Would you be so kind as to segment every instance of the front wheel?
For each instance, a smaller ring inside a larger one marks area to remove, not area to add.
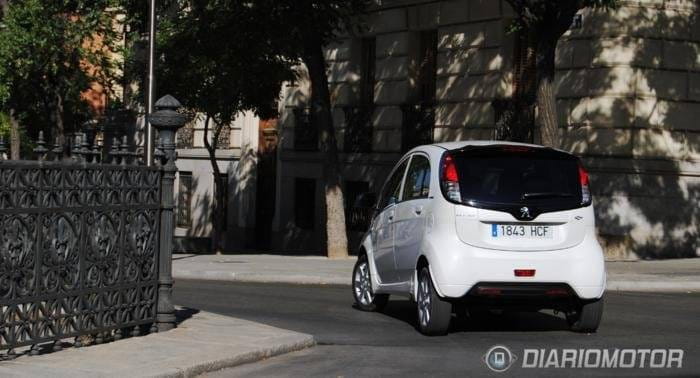
[[[579,303],[573,312],[567,315],[567,321],[569,322],[570,328],[573,332],[589,333],[593,333],[597,331],[602,319],[604,303],[602,296],[601,298],[593,301]]]
[[[372,289],[369,263],[366,255],[361,255],[358,258],[353,270],[353,274],[352,289],[356,307],[364,311],[381,311],[387,304],[389,296],[388,294],[374,294]]]
[[[425,267],[419,272],[418,279],[418,289],[416,301],[417,302],[418,324],[418,328],[421,333],[428,336],[443,335],[447,333],[450,324],[452,312],[452,304],[441,299],[434,288],[430,274],[429,269]]]

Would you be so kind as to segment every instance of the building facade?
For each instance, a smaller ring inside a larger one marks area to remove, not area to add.
[[[611,258],[661,258],[699,255],[700,179],[700,1],[669,0],[621,1],[618,10],[584,9],[558,44],[556,92],[562,148],[580,155],[591,173],[598,220],[598,233]],[[394,163],[413,145],[455,140],[492,139],[499,114],[497,103],[513,94],[523,53],[516,34],[507,32],[514,15],[504,0],[454,0],[450,1],[382,0],[368,15],[368,29],[361,35],[347,37],[326,49],[335,125],[337,130],[347,206],[363,191],[378,192]],[[309,82],[303,67],[299,67],[299,80],[284,87],[280,113],[280,140],[272,244],[275,249],[323,252],[325,219],[322,177],[324,159],[318,151],[318,137],[308,116]],[[355,246],[364,226],[349,214],[350,241]]]
[[[224,245],[226,251],[241,250],[257,246],[256,223],[272,217],[265,214],[266,205],[256,206],[258,193],[269,191],[270,180],[261,180],[257,171],[262,170],[266,175],[274,177],[274,173],[269,173],[266,164],[269,159],[268,139],[276,139],[275,122],[263,121],[249,111],[238,116],[231,125],[225,127],[219,138],[216,158],[224,184],[225,209],[226,219],[224,238]],[[175,182],[177,207],[175,236],[176,240],[176,250],[183,252],[211,252],[213,204],[215,177],[209,155],[204,145],[204,121],[198,118],[179,131],[177,149],[178,156],[177,165],[179,171]],[[270,227],[269,222],[258,225],[261,229]]]

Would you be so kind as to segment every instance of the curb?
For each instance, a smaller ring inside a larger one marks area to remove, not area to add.
[[[215,281],[253,283],[275,283],[305,285],[339,285],[350,286],[350,277],[340,277],[313,275],[289,275],[283,276],[272,274],[246,273],[241,273],[221,271],[194,271],[173,269],[173,279],[198,280]]]
[[[700,292],[700,282],[694,281],[635,281],[627,280],[613,281],[615,280],[607,282],[606,290],[611,291],[649,292],[668,292],[679,293]]]
[[[171,368],[168,372],[167,370],[151,377],[158,378],[186,378],[195,377],[203,374],[217,371],[259,361],[284,354],[298,351],[312,347],[317,344],[312,336],[306,334],[304,339],[300,341],[285,343],[273,347],[265,348],[234,356],[203,361],[191,366],[185,367]]]
[[[283,276],[271,274],[241,273],[218,271],[200,271],[174,270],[172,276],[176,279],[250,283],[268,283],[302,285],[333,285],[350,286],[350,277],[346,278],[315,275],[289,275]],[[606,289],[608,291],[653,292],[700,292],[700,282],[687,280],[679,281],[639,280],[612,280],[608,279]]]

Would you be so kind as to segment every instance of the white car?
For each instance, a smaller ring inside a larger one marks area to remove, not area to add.
[[[368,311],[382,310],[391,294],[407,296],[417,302],[418,330],[427,335],[446,334],[454,308],[465,307],[471,315],[487,310],[514,308],[524,310],[554,309],[565,313],[572,330],[582,332],[596,332],[601,320],[606,277],[603,252],[596,238],[594,216],[588,174],[577,157],[565,152],[536,145],[488,141],[467,141],[420,146],[407,153],[393,169],[377,200],[370,228],[362,242],[352,281],[353,292],[357,308]]]

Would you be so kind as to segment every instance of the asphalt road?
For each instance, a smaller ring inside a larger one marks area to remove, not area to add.
[[[415,330],[415,312],[413,303],[400,298],[392,300],[383,313],[367,313],[354,309],[350,288],[334,286],[304,286],[193,281],[177,281],[174,291],[175,304],[245,319],[314,335],[319,346],[259,362],[209,374],[213,377],[238,377],[379,376],[473,376],[490,375],[547,376],[700,376],[700,294],[624,293],[607,293],[604,319],[598,333],[589,335],[569,332],[564,317],[549,312],[496,314],[478,322],[467,317],[454,319],[450,334],[442,337],[424,337]],[[493,345],[505,345],[521,360],[524,348],[547,349],[546,354],[553,348],[645,348],[680,348],[684,350],[683,369],[523,369],[518,359],[505,374],[494,373],[486,367],[483,357]]]

